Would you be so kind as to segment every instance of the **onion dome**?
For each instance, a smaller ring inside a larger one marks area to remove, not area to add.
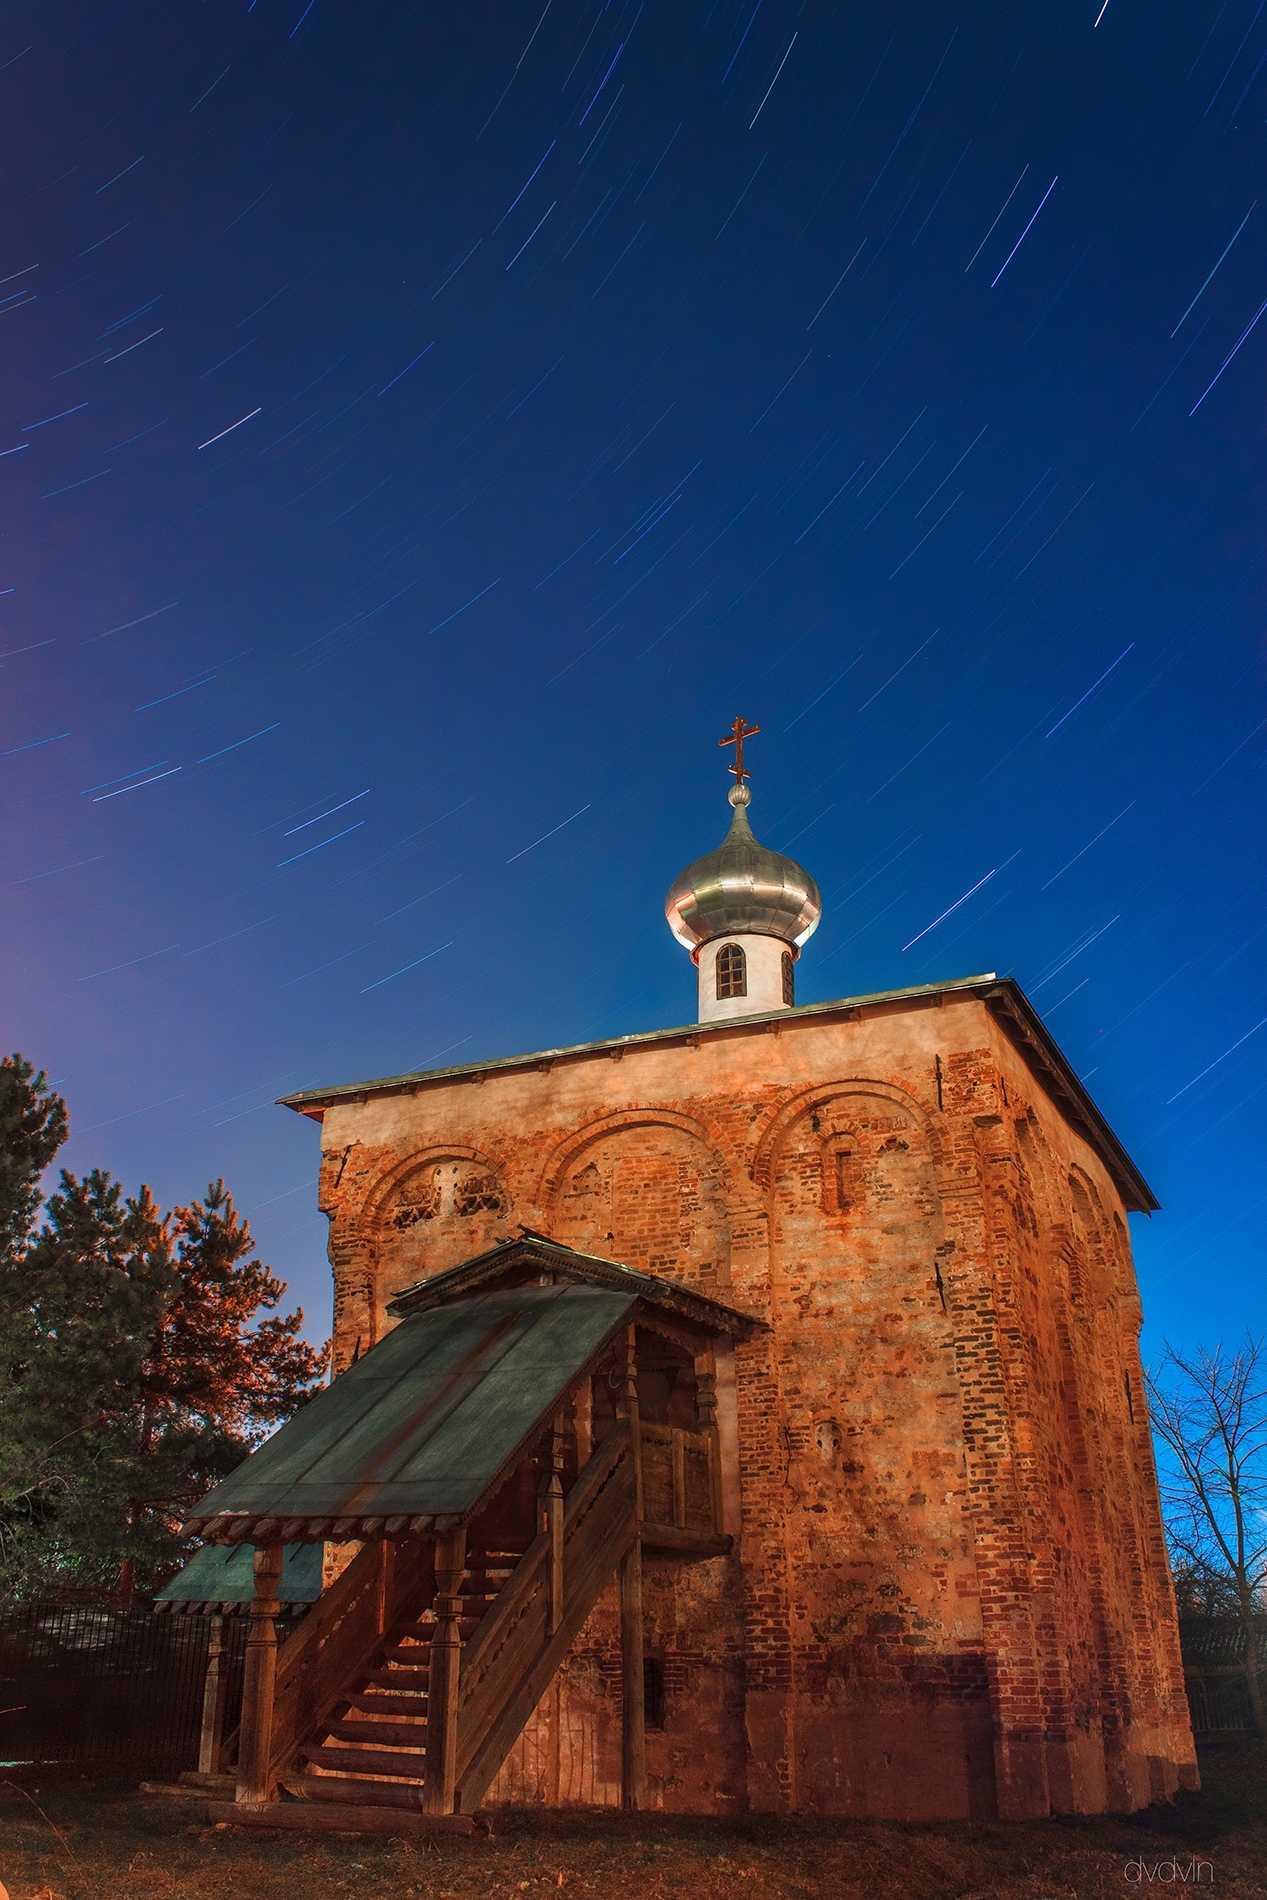
[[[666,918],[676,939],[694,953],[703,944],[722,935],[755,934],[773,936],[799,948],[817,928],[823,906],[815,880],[795,860],[761,846],[752,834],[746,810],[751,798],[749,786],[740,779],[728,793],[734,814],[729,834],[721,846],[681,871],[666,899]]]

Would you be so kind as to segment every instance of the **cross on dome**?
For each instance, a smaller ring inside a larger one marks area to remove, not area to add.
[[[722,748],[732,744],[736,747],[735,762],[728,768],[736,779],[736,783],[741,785],[746,778],[750,776],[745,770],[743,764],[743,744],[745,739],[759,733],[761,729],[758,725],[748,726],[741,715],[737,715],[730,733],[718,742]]]

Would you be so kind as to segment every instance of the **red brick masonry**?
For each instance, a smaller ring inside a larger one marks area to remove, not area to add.
[[[647,1737],[652,1799],[674,1811],[808,1811],[909,1819],[1130,1810],[1197,1780],[1137,1345],[1141,1315],[1125,1220],[1131,1187],[1107,1142],[1077,1128],[978,987],[783,1014],[294,1101],[324,1119],[320,1205],[330,1215],[338,1365],[381,1335],[393,1293],[528,1226],[581,1249],[681,1279],[763,1318],[769,1326],[720,1367],[719,1412],[734,1552],[727,1558],[647,1557],[647,1650],[664,1672],[664,1726]],[[501,1776],[499,1797],[569,1803],[619,1800],[619,1678],[614,1605],[604,1600]]]

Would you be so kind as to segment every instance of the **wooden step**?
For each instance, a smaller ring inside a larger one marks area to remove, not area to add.
[[[428,1699],[425,1689],[411,1694],[394,1694],[387,1690],[373,1690],[359,1691],[347,1697],[348,1707],[376,1716],[401,1716],[426,1722]],[[389,1678],[394,1684],[394,1676]]]
[[[422,1795],[421,1786],[408,1786],[392,1782],[376,1784],[362,1780],[329,1775],[302,1774],[297,1772],[280,1777],[280,1786],[286,1792],[303,1800],[420,1810]]]
[[[429,1645],[404,1645],[391,1642],[378,1652],[381,1660],[414,1668],[429,1668],[430,1654]],[[458,1629],[462,1641],[466,1642],[478,1627],[480,1619],[464,1619],[459,1620]]]
[[[472,1815],[423,1813],[412,1800],[408,1804],[355,1802],[351,1797],[345,1802],[299,1800],[259,1803],[212,1802],[209,1806],[209,1819],[227,1827],[274,1831],[354,1833],[377,1832],[426,1842],[440,1832],[469,1836],[475,1831],[475,1819]],[[401,1805],[408,1805],[414,1812],[401,1812]],[[369,1790],[374,1784],[359,1784]]]
[[[391,1690],[405,1690],[423,1695],[427,1693],[429,1681],[429,1667],[402,1667],[389,1668],[382,1667],[366,1672],[363,1679],[367,1686],[382,1687]]]
[[[429,1645],[433,1638],[437,1627],[436,1618],[424,1616],[413,1622],[402,1622],[394,1626],[390,1634],[398,1640],[406,1638]],[[478,1621],[497,1597],[491,1594],[487,1596],[462,1598],[458,1621],[463,1623]]]
[[[426,1721],[399,1722],[377,1721],[365,1717],[358,1719],[342,1719],[329,1723],[326,1731],[327,1739],[359,1745],[364,1744],[401,1748],[426,1748]]]
[[[421,1782],[425,1775],[425,1756],[420,1753],[393,1752],[377,1749],[337,1747],[306,1747],[299,1751],[300,1756],[312,1766],[338,1772],[411,1779]]]

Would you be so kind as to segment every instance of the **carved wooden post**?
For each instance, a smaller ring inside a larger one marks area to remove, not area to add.
[[[680,1428],[673,1428],[671,1442],[672,1504],[674,1526],[684,1529],[686,1524],[685,1505],[685,1469],[684,1434]]]
[[[637,1535],[621,1563],[620,1582],[622,1685],[622,1807],[629,1812],[645,1807],[646,1786],[642,1592],[641,1585],[641,1540]]]
[[[550,1538],[550,1590],[549,1633],[553,1635],[562,1623],[564,1597],[564,1545],[563,1541],[564,1501],[562,1484],[564,1415],[560,1413],[554,1421],[550,1447],[548,1474],[543,1485],[541,1521],[540,1529]]]
[[[394,1544],[384,1535],[379,1541],[378,1554],[376,1618],[377,1631],[380,1636],[385,1633],[391,1622],[391,1599],[394,1582]]]
[[[636,1329],[632,1323],[626,1327],[625,1348],[625,1360],[621,1398],[617,1407],[619,1415],[629,1419],[636,1484],[636,1513],[640,1531],[643,1516],[642,1449],[636,1375]]]
[[[593,1448],[593,1379],[585,1379],[576,1392],[573,1408],[573,1426],[576,1449],[577,1471],[581,1471],[591,1455]]]
[[[717,1419],[716,1376],[714,1355],[711,1349],[695,1359],[695,1373],[697,1392],[697,1411],[700,1429],[707,1436],[708,1448],[711,1506],[714,1533],[720,1532],[722,1527],[721,1470],[720,1443]]]
[[[227,1673],[224,1667],[224,1640],[225,1616],[217,1612],[209,1618],[209,1635],[199,1748],[198,1774],[205,1777],[219,1773],[227,1686]]]
[[[433,1814],[453,1813],[456,1770],[458,1694],[461,1653],[460,1616],[463,1603],[458,1591],[465,1572],[466,1531],[463,1527],[437,1536],[435,1559],[437,1624],[431,1640],[427,1716],[426,1775],[423,1790],[423,1808]]]
[[[621,1653],[622,1665],[622,1808],[632,1811],[644,1808],[646,1795],[642,1585],[641,1576],[641,1530],[643,1510],[640,1418],[636,1378],[636,1333],[633,1323],[626,1328],[624,1377],[620,1411],[629,1421],[636,1490],[636,1521],[634,1539],[620,1566]]]
[[[271,1771],[271,1753],[277,1644],[275,1622],[280,1606],[276,1594],[282,1569],[283,1545],[279,1540],[255,1547],[254,1560],[255,1595],[250,1605],[250,1625],[245,1658],[239,1756],[239,1770],[236,1798],[241,1803],[262,1803],[274,1799],[276,1790]]]

